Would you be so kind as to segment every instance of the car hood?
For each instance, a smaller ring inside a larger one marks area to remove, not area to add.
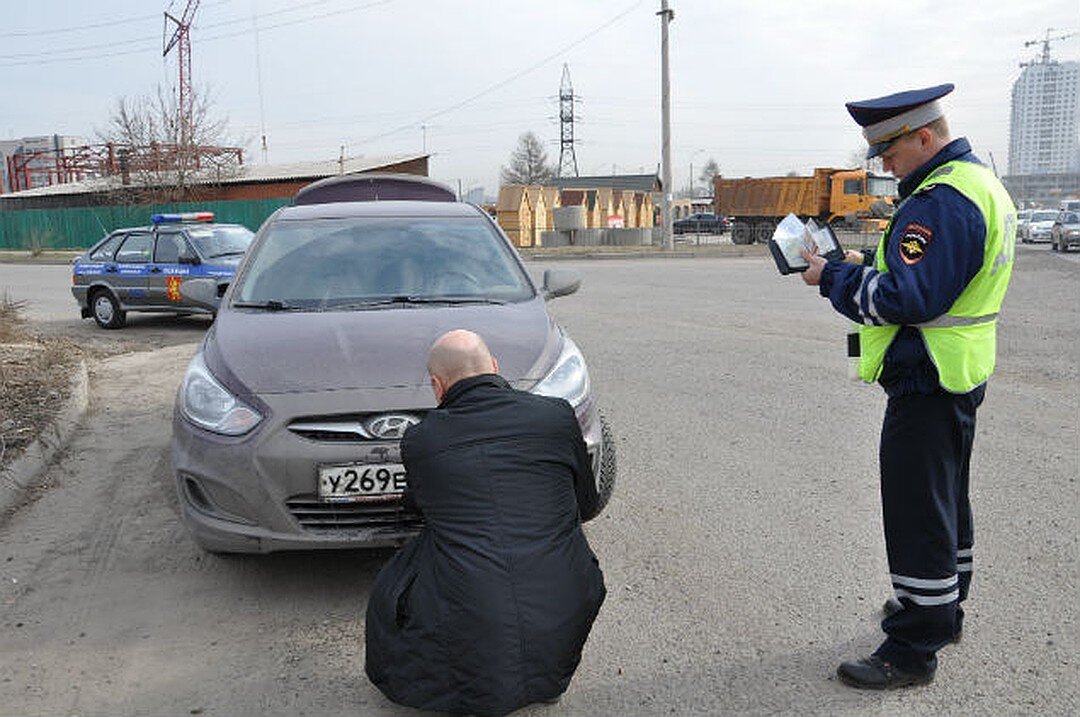
[[[518,388],[528,388],[545,375],[559,355],[562,345],[561,332],[549,316],[541,297],[526,302],[502,305],[432,306],[310,313],[253,311],[228,308],[219,313],[203,343],[207,367],[236,394],[243,395],[377,388],[428,386],[426,362],[430,345],[444,332],[460,328],[472,330],[484,338],[499,363],[500,374]]]

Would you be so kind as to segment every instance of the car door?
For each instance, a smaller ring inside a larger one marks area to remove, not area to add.
[[[127,235],[116,252],[115,258],[116,272],[109,272],[109,282],[113,287],[117,296],[123,304],[133,307],[140,307],[148,305],[148,279],[152,263],[153,235],[148,231],[133,231]]]
[[[147,295],[148,303],[155,306],[172,307],[179,306],[182,302],[180,285],[184,278],[190,274],[196,255],[181,232],[158,230],[154,248],[153,260],[148,272]]]

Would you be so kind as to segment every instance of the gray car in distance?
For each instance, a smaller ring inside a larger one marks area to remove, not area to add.
[[[455,201],[451,192],[427,179],[361,176],[326,179],[301,192],[295,206],[280,209],[264,222],[217,310],[217,317],[188,367],[177,396],[173,424],[172,458],[183,521],[197,544],[212,552],[265,552],[294,549],[394,546],[416,533],[421,521],[401,500],[406,481],[399,444],[403,432],[435,405],[425,366],[430,344],[447,329],[466,328],[483,336],[498,359],[501,374],[516,388],[565,398],[574,408],[593,462],[602,504],[610,497],[615,478],[614,443],[592,392],[584,356],[546,310],[546,300],[577,291],[581,278],[569,271],[547,271],[542,286],[535,286],[515,249],[491,218],[476,206]],[[184,292],[209,305],[217,299],[213,283],[186,282]]]

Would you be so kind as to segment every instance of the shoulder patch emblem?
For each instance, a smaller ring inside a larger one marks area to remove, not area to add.
[[[931,242],[933,234],[932,230],[918,223],[909,223],[901,232],[899,238],[899,255],[906,265],[912,265],[921,260],[925,255]]]

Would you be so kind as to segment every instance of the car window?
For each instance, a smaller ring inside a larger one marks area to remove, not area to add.
[[[154,261],[157,263],[162,263],[179,264],[181,256],[190,256],[190,253],[182,236],[175,233],[159,233],[157,239],[154,252]]]
[[[1037,211],[1032,214],[1031,219],[1032,222],[1045,221],[1054,221],[1056,217],[1056,213],[1051,211]]]
[[[1067,213],[1064,218],[1062,222],[1072,224],[1080,222],[1080,215],[1073,213]]]
[[[208,260],[226,256],[241,255],[245,253],[254,236],[253,232],[242,226],[236,225],[216,225],[214,226],[194,226],[187,229],[186,233],[194,245],[196,250],[202,258]]]
[[[501,301],[522,301],[535,295],[522,269],[493,228],[482,218],[394,218],[360,218],[294,221],[280,220],[267,227],[234,291],[234,299],[243,302],[281,301],[295,307],[325,309],[396,297],[434,299],[451,297]]]
[[[122,234],[114,234],[92,251],[89,258],[95,261],[111,261],[117,248],[126,235]]]
[[[140,232],[127,235],[116,254],[116,261],[122,263],[148,263],[151,259],[152,235],[147,232]]]

